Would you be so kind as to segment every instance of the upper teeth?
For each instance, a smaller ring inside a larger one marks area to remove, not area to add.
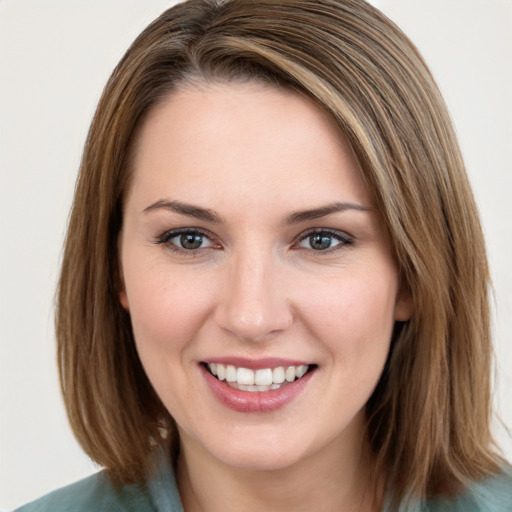
[[[225,380],[232,383],[237,383],[240,385],[246,385],[269,386],[273,384],[280,384],[285,381],[290,382],[305,375],[309,367],[308,365],[269,368],[253,370],[241,367],[236,367],[232,365],[228,365],[209,363],[208,366],[212,374],[217,376],[218,380]]]

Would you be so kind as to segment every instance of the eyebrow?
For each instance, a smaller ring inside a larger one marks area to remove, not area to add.
[[[337,202],[320,207],[308,210],[293,212],[284,218],[283,225],[292,225],[311,220],[315,220],[334,213],[343,212],[350,210],[365,212],[374,210],[369,207],[355,203],[345,202]],[[171,201],[162,199],[155,202],[144,209],[142,213],[148,213],[153,211],[162,209],[167,210],[208,222],[219,223],[224,223],[223,218],[213,210],[177,201]]]
[[[177,201],[158,200],[144,209],[143,212],[146,213],[153,211],[162,209],[171,211],[201,220],[216,223],[222,223],[223,221],[222,217],[212,210]]]
[[[284,220],[284,225],[290,225],[312,220],[318,219],[331,214],[351,210],[366,212],[372,211],[374,209],[369,207],[355,203],[345,202],[337,202],[313,209],[291,213]]]

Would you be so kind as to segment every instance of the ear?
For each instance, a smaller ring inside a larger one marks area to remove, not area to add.
[[[411,293],[407,286],[402,283],[398,292],[396,301],[395,306],[395,321],[399,321],[404,322],[410,320],[414,311],[414,306]]]
[[[125,289],[124,288],[119,291],[119,299],[122,306],[128,313],[129,310],[128,300]]]

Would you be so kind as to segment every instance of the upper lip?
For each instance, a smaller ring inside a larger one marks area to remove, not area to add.
[[[241,357],[227,356],[229,357],[215,357],[209,358],[203,361],[205,363],[212,363],[226,365],[256,370],[259,369],[283,367],[307,365],[314,364],[310,362],[301,360],[271,357],[256,359],[252,359]]]

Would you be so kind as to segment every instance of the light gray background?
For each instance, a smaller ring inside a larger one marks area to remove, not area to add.
[[[0,417],[0,511],[11,508],[97,470],[81,452],[68,427],[60,397],[55,363],[52,303],[63,236],[82,146],[95,105],[109,74],[132,40],[153,18],[174,2],[163,0],[0,0]],[[376,0],[372,2],[402,27],[421,50],[439,82],[453,116],[484,223],[496,293],[495,336],[497,363],[496,403],[505,424],[512,427],[512,268],[512,194],[512,121],[512,0]],[[512,460],[512,442],[504,427],[496,423],[496,433],[507,457]]]

